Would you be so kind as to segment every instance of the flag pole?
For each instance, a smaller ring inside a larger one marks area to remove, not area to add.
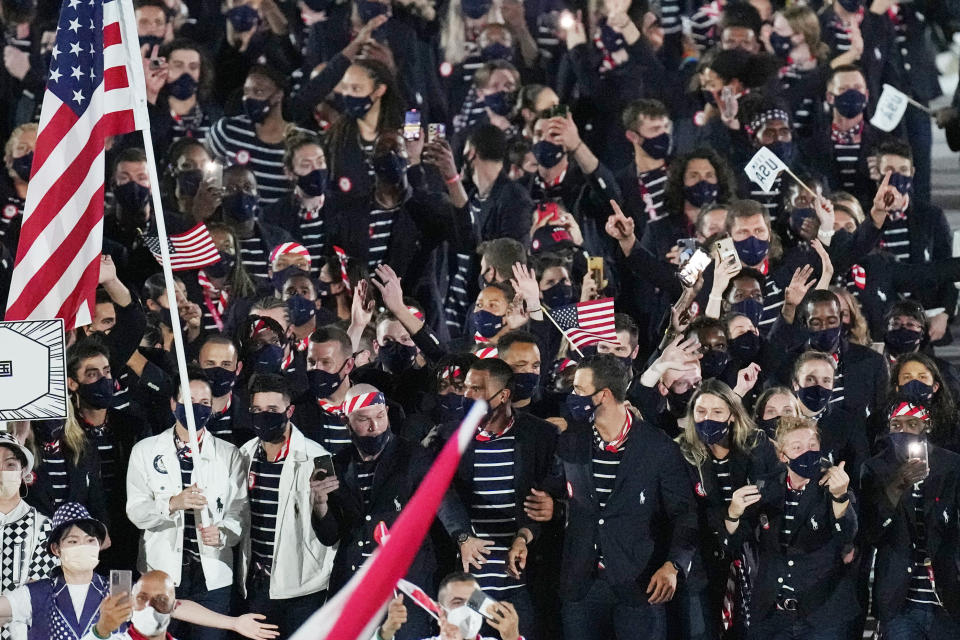
[[[179,314],[173,307],[177,306],[175,282],[172,269],[158,177],[147,106],[145,80],[132,0],[117,0],[119,8],[119,20],[122,31],[122,40],[127,52],[127,70],[132,75],[130,84],[134,98],[133,110],[136,128],[141,131],[150,179],[153,213],[157,227],[162,266],[170,315],[174,346],[189,437],[194,480],[199,486],[200,466],[200,450],[193,410],[182,331]],[[205,508],[200,510],[201,524],[205,527],[210,525],[209,511]],[[199,541],[202,545],[202,536]]]
[[[571,345],[578,355],[582,358],[583,354],[570,339],[566,333],[555,321],[550,314],[550,310],[548,306],[541,302],[541,307],[543,310],[545,315]]]

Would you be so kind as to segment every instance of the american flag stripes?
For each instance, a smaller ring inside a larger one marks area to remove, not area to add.
[[[440,608],[439,604],[435,601],[422,589],[416,585],[406,580],[402,579],[398,582],[398,587],[402,592],[408,596],[419,606],[429,613],[434,619],[439,620]]]
[[[11,281],[6,320],[63,318],[66,330],[90,323],[98,281],[102,240],[104,188],[104,138],[135,130],[130,64],[141,64],[139,60],[130,60],[121,35],[118,0],[63,0],[43,103],[17,254]]]
[[[220,262],[219,252],[211,237],[205,223],[200,223],[191,229],[183,233],[168,236],[168,245],[172,271],[178,271],[198,269]],[[157,261],[162,264],[162,258],[160,250],[160,242],[157,236],[145,235],[143,239],[145,244]]]
[[[577,350],[601,342],[618,343],[615,327],[613,297],[567,305],[552,310],[548,312],[558,327]]]

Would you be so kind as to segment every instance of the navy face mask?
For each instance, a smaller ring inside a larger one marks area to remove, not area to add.
[[[63,435],[65,427],[65,421],[61,419],[55,419],[51,420],[38,420],[30,422],[32,429],[37,439],[42,443],[49,443],[60,439]]]
[[[261,441],[274,444],[281,442],[285,436],[287,417],[285,413],[278,413],[266,411],[255,413],[251,413],[251,419],[252,427],[255,434]]]
[[[380,347],[378,355],[378,359],[382,365],[385,371],[396,374],[402,373],[413,365],[418,351],[416,345],[406,345],[396,341],[390,341]]]
[[[852,118],[862,113],[866,106],[867,100],[866,94],[854,89],[849,89],[835,96],[834,107],[841,116],[847,118]]]
[[[714,378],[720,377],[730,362],[730,356],[726,351],[710,350],[704,353],[700,362],[703,379]]]
[[[790,214],[790,227],[798,236],[801,232],[802,226],[804,221],[809,218],[815,218],[816,214],[814,209],[809,207],[804,208],[794,208]]]
[[[796,394],[802,404],[810,411],[814,413],[819,413],[826,408],[832,396],[832,389],[828,389],[819,385],[813,385],[808,387],[804,387],[797,390]]]
[[[554,167],[560,163],[564,156],[564,151],[562,146],[553,143],[546,140],[541,140],[533,145],[532,151],[539,165],[547,169]]]
[[[332,373],[317,369],[307,371],[307,376],[312,395],[318,399],[328,398],[334,394],[342,382],[339,372]]]
[[[236,257],[220,250],[220,261],[204,268],[204,272],[209,276],[215,278],[225,278],[230,274],[236,263]]]
[[[788,466],[793,472],[802,477],[811,480],[815,480],[819,478],[822,473],[821,464],[821,452],[810,450],[792,459],[788,459]]]
[[[371,436],[358,436],[351,431],[353,441],[360,453],[367,456],[373,456],[379,454],[384,448],[392,436],[389,426],[385,431],[379,434]]]
[[[496,335],[501,329],[503,325],[503,316],[499,316],[485,310],[474,312],[473,317],[478,332],[485,338],[489,339]]]
[[[511,112],[513,107],[512,94],[505,91],[500,91],[486,96],[483,101],[484,106],[488,107],[494,113],[501,116],[506,116]]]
[[[513,49],[505,44],[498,42],[494,42],[481,49],[481,57],[484,62],[488,62],[494,60],[504,60],[511,61],[513,57]]]
[[[209,406],[193,402],[192,406],[195,426],[198,431],[204,428],[209,420],[213,409]],[[185,428],[187,427],[186,408],[183,403],[177,403],[176,407],[173,413],[177,421]]]
[[[198,88],[198,82],[188,73],[183,73],[175,80],[166,85],[167,92],[172,97],[179,100],[186,100],[195,95]]]
[[[556,309],[573,301],[573,288],[571,284],[566,284],[562,282],[542,291],[543,302],[551,309]]]
[[[793,160],[795,149],[793,141],[778,141],[765,146],[782,160],[788,164]]]
[[[373,168],[376,175],[379,180],[388,185],[395,186],[399,186],[403,185],[406,174],[408,160],[395,152],[391,152],[381,156],[374,157],[372,161]]]
[[[766,258],[769,251],[769,241],[762,240],[755,236],[750,236],[742,240],[735,241],[734,245],[740,259],[744,265],[751,266],[759,265]]]
[[[852,13],[857,13],[862,4],[862,0],[838,0],[841,7],[846,11]]]
[[[152,35],[142,35],[138,36],[139,46],[141,47],[147,46],[148,55],[150,54],[155,46],[160,47],[163,43],[163,37]]]
[[[435,394],[435,408],[433,414],[434,420],[440,423],[459,421],[464,417],[464,411],[463,396],[454,393],[442,394]]]
[[[780,416],[770,418],[757,420],[757,425],[771,438],[775,438],[777,428]]]
[[[259,15],[258,11],[249,5],[245,4],[233,8],[228,11],[226,16],[235,30],[239,32],[246,32],[256,27],[259,21]]]
[[[132,180],[121,185],[117,185],[113,190],[117,203],[124,211],[131,212],[137,212],[141,211],[146,207],[150,200],[150,189]]]
[[[698,436],[707,446],[720,443],[726,436],[729,430],[729,423],[726,421],[705,420],[695,422],[695,426]]]
[[[784,36],[772,31],[769,36],[770,45],[773,53],[781,58],[786,58],[794,47],[790,37]]]
[[[245,222],[255,218],[259,211],[258,197],[256,195],[240,192],[225,195],[222,199],[222,207],[225,214],[231,219],[237,222]]]
[[[894,186],[901,195],[910,195],[912,192],[912,177],[903,174],[898,172],[893,172],[890,177],[889,182],[890,186]]]
[[[922,332],[909,329],[905,327],[900,328],[888,331],[884,338],[885,344],[889,353],[895,356],[913,352],[918,348],[922,338]]]
[[[221,397],[226,395],[231,392],[236,380],[236,372],[220,367],[210,367],[203,370],[210,384],[213,397]]]
[[[308,197],[318,197],[325,193],[329,180],[329,169],[316,169],[303,176],[298,176],[297,181],[297,185],[302,192]]]
[[[278,345],[266,344],[254,353],[253,358],[253,364],[252,368],[255,373],[280,373],[281,369],[281,365],[284,355],[284,348]]]
[[[316,314],[316,307],[314,301],[309,300],[299,294],[288,298],[286,302],[289,313],[291,323],[295,326],[302,326],[307,324]]]
[[[731,305],[731,311],[740,313],[749,318],[756,328],[758,327],[763,313],[763,303],[752,298],[748,298],[735,303]]]
[[[257,99],[246,96],[242,98],[242,105],[244,113],[253,123],[258,124],[262,123],[268,116],[272,107],[271,106],[269,98],[265,99]]]
[[[461,7],[464,15],[469,18],[475,20],[481,18],[487,14],[492,6],[492,2],[489,0],[462,0]]]
[[[920,380],[914,379],[902,385],[898,388],[898,393],[908,400],[911,404],[924,406],[933,399],[933,385],[929,385]]]
[[[519,373],[514,375],[514,390],[513,399],[518,401],[532,398],[535,394],[540,382],[540,375],[536,373]]]
[[[177,179],[178,190],[181,196],[192,197],[196,195],[203,180],[203,172],[198,168],[193,170],[186,170],[178,172]]]
[[[746,364],[751,362],[755,362],[759,354],[761,344],[759,336],[751,331],[748,331],[729,341],[728,346],[728,350],[736,361],[741,364]]]
[[[391,5],[371,0],[361,0],[357,3],[358,17],[365,24],[374,18],[380,15],[384,15],[388,13]]]
[[[671,143],[671,136],[667,133],[663,133],[659,135],[651,138],[646,138],[640,145],[644,152],[652,158],[659,160],[667,157]]]
[[[840,346],[842,326],[815,331],[810,331],[809,345],[812,349],[830,354],[836,353]]]
[[[12,168],[19,178],[24,182],[28,182],[30,177],[34,152],[32,150],[26,154],[12,159]]]
[[[344,114],[350,117],[358,119],[363,118],[374,104],[370,96],[353,96],[341,94],[336,94],[340,96],[338,100],[342,106]]]
[[[579,422],[593,423],[595,411],[595,406],[590,396],[581,396],[571,392],[566,398],[566,407],[572,419]]]
[[[907,461],[910,457],[910,451],[911,445],[921,444],[925,442],[927,438],[923,435],[919,435],[905,432],[889,432],[886,437],[897,457],[900,461]]]
[[[711,202],[715,201],[718,193],[718,185],[705,180],[701,180],[693,185],[688,186],[684,186],[683,190],[685,200],[695,207],[700,207]]]
[[[77,393],[81,400],[88,405],[96,409],[107,409],[113,406],[115,390],[115,384],[113,379],[108,377],[102,377],[96,381],[91,383],[83,383],[79,385]]]

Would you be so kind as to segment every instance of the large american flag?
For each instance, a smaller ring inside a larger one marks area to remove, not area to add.
[[[143,64],[131,58],[121,36],[119,0],[63,0],[42,108],[17,254],[10,287],[6,320],[63,318],[67,329],[90,323],[99,273],[102,236],[105,169],[104,138],[135,130],[134,101],[129,64]]]
[[[198,269],[214,264],[220,261],[219,251],[213,241],[205,224],[201,222],[191,229],[183,233],[168,235],[168,246],[172,271],[178,271]],[[144,243],[158,262],[162,264],[160,241],[157,235],[144,235]]]
[[[614,310],[614,298],[609,298],[590,301],[567,305],[552,310],[548,312],[558,327],[577,350],[601,342],[618,343],[615,327]]]

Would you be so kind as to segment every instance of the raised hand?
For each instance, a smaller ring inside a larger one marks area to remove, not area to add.
[[[625,215],[618,203],[614,200],[610,200],[610,206],[614,213],[607,220],[605,226],[606,233],[620,244],[621,249],[625,255],[629,255],[636,241],[635,228],[635,221],[631,218]]]
[[[739,488],[732,494],[731,501],[728,507],[728,516],[732,519],[739,519],[744,513],[746,508],[758,502],[761,498],[760,491],[756,485],[750,484]]]
[[[403,292],[401,284],[401,280],[390,266],[385,264],[382,264],[376,267],[375,272],[379,280],[371,280],[380,292],[384,303],[387,308],[395,313],[397,309],[406,307],[403,301]]]
[[[738,396],[743,397],[753,389],[757,382],[761,368],[757,363],[751,363],[746,367],[738,371],[737,382],[733,390]]]
[[[829,254],[819,239],[813,239],[810,243],[811,247],[815,250],[819,257],[821,262],[821,269],[822,273],[816,287],[818,289],[828,289],[832,280],[834,272],[833,264]]]
[[[845,461],[841,461],[837,466],[829,467],[824,473],[818,484],[821,486],[827,486],[831,494],[835,497],[840,497],[847,493],[850,479],[844,468],[845,466]]]
[[[522,263],[518,262],[512,265],[513,277],[510,282],[513,287],[515,292],[519,295],[525,304],[528,311],[539,309],[541,305],[540,300],[540,288],[533,269],[529,268]]]
[[[871,216],[876,223],[879,217],[882,220],[893,211],[905,211],[909,205],[909,196],[900,194],[898,190],[890,185],[889,182],[892,171],[887,171],[884,175],[875,195],[871,211]]]
[[[812,277],[814,270],[811,265],[806,264],[801,267],[797,268],[794,273],[790,283],[784,291],[784,304],[795,308],[800,305],[807,292],[816,282]]]

